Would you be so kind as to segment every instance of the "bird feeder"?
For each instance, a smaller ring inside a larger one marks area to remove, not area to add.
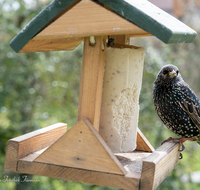
[[[70,130],[66,131],[68,124],[58,123],[9,140],[7,144],[5,169],[16,172],[39,175],[75,181],[130,190],[150,190],[156,188],[178,164],[179,156],[179,144],[167,142],[155,150],[139,129],[137,125],[138,115],[138,99],[142,81],[142,76],[144,48],[129,45],[131,37],[155,36],[165,43],[188,43],[194,40],[196,32],[152,4],[145,0],[99,0],[95,1],[89,0],[55,0],[37,15],[10,43],[11,47],[18,53],[46,51],[72,50],[84,40],[84,46],[80,87],[78,111],[78,121]],[[115,39],[111,47],[107,47],[108,35],[110,39]],[[113,122],[118,122],[118,129],[113,127]],[[122,128],[128,120],[130,120],[126,127]],[[132,146],[132,138],[137,142]],[[129,107],[123,107],[126,103]],[[121,138],[119,143],[117,137]],[[134,130],[128,127],[133,126]],[[128,135],[130,130],[132,135]]]

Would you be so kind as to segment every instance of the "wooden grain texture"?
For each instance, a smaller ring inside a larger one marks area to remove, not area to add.
[[[12,171],[15,172],[17,171],[17,162],[20,157],[18,156],[19,144],[20,143],[10,140],[7,143],[6,149],[6,153],[5,166],[4,166],[6,170]]]
[[[155,36],[159,39],[165,43],[186,43],[193,42],[193,41],[197,34],[194,30],[184,24],[180,21],[176,19],[176,18],[165,12],[151,3],[145,0],[125,0],[127,1],[121,0],[99,0],[99,1],[124,18],[128,20],[154,36]]]
[[[133,151],[135,152],[125,153],[115,153],[115,155],[120,162],[126,170],[127,172],[126,176],[128,177],[137,178],[141,178],[141,174],[142,168],[143,160],[150,155],[152,154],[148,152],[137,151]]]
[[[52,39],[54,38],[49,39],[47,38],[36,40],[38,39],[32,38],[19,52],[19,53],[32,52],[49,51],[55,51],[68,50],[72,50],[76,48],[83,40],[83,38],[58,38]]]
[[[5,169],[11,171],[17,171],[17,160],[31,153],[44,148],[45,147],[50,145],[54,142],[66,132],[67,124],[62,123],[58,123],[47,127],[43,128],[26,134],[9,140],[7,144],[6,150],[6,154]]]
[[[177,166],[179,159],[180,152],[178,151],[179,147],[179,144],[167,142],[168,143],[165,143],[155,151],[148,157],[143,160],[143,164],[141,177],[140,190],[153,190],[157,188],[173,169]]]
[[[18,53],[28,42],[30,40],[47,25],[52,22],[58,17],[71,8],[78,2],[81,0],[56,0],[51,3],[44,9],[23,28],[17,36],[16,35],[10,43],[10,45],[14,50],[14,51]]]
[[[35,38],[38,39],[45,36],[58,37],[78,37],[99,36],[121,34],[136,34],[147,35],[148,33],[139,27],[111,11],[90,0],[82,0],[71,9],[64,14],[38,34]]]
[[[81,77],[79,94],[78,115],[78,121],[86,117],[88,118],[96,130],[99,131],[100,112],[101,106],[102,91],[103,81],[104,72],[105,58],[106,47],[105,42],[105,37],[97,37],[95,38],[96,42],[97,43],[93,46],[90,45],[90,39],[85,37],[84,44],[83,58],[82,65]],[[104,47],[103,51],[102,49],[102,43]]]
[[[94,128],[91,124],[87,118],[80,121],[69,130],[69,131],[53,144],[38,157],[33,161],[38,162],[51,164],[71,167],[84,169],[88,170],[104,172],[117,174],[122,175],[126,174],[126,171],[119,161],[111,151],[99,134]]]
[[[137,145],[136,150],[148,152],[153,152],[154,150],[153,146],[151,145],[149,141],[148,141],[144,135],[140,130],[138,127],[137,132]]]
[[[100,172],[74,168],[70,167],[55,165],[44,163],[37,162],[33,162],[34,157],[35,159],[34,153],[33,155],[25,157],[25,158],[19,160],[18,163],[18,172],[23,173],[39,175],[44,176],[61,179],[92,184],[117,188],[129,190],[139,190],[139,183],[140,179],[136,177],[131,177],[109,173]]]

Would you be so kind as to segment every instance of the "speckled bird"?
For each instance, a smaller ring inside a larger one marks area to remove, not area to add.
[[[182,145],[182,151],[185,148],[183,144],[181,144],[187,140],[197,141],[198,144],[200,144],[200,102],[198,98],[194,92],[189,86],[183,79],[177,67],[173,65],[167,65],[162,68],[158,74],[154,83],[153,96],[154,105],[158,115],[162,121],[172,132],[181,137],[176,139],[171,137],[163,142],[171,141],[178,142]]]

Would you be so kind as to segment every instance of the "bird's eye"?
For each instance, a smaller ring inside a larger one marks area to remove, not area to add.
[[[179,72],[178,69],[176,73],[177,73],[178,76]]]
[[[168,70],[164,70],[163,73],[164,75],[168,73],[169,71]]]

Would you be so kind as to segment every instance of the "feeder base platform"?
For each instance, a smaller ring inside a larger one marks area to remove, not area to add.
[[[56,162],[56,158],[50,163],[47,161],[42,162],[39,158],[43,158],[40,156],[49,154],[50,162],[52,158],[50,154],[53,149],[54,144],[60,145],[63,138],[69,132],[66,132],[66,124],[59,123],[21,136],[8,141],[7,145],[6,156],[5,169],[16,172],[39,175],[68,180],[93,184],[129,190],[152,190],[156,188],[178,164],[179,158],[179,144],[169,142],[165,143],[153,152],[153,153],[141,151],[136,151],[128,153],[118,153],[114,154],[107,149],[106,145],[102,144],[105,150],[105,155],[108,154],[115,165],[112,166],[110,172],[108,171],[99,164],[102,168],[102,172],[99,168],[92,167],[95,169],[85,169],[84,165],[80,167],[62,165]],[[83,124],[93,130],[86,118]],[[102,141],[95,131],[91,131],[94,137]],[[100,161],[92,160],[90,162],[100,163],[101,159],[99,157]],[[119,167],[119,173],[115,168]],[[85,156],[89,161],[91,160]],[[58,160],[60,159],[58,155]],[[76,163],[78,163],[76,158]]]

